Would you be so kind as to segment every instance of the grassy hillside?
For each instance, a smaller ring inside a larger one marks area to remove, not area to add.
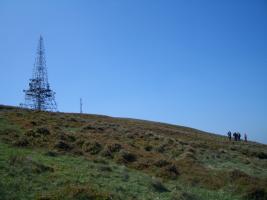
[[[211,134],[190,128],[146,121],[93,115],[60,113],[39,112],[4,106],[0,106],[0,199],[97,199],[101,200],[116,199],[123,199],[196,200],[216,199],[221,200],[238,200],[245,199],[254,200],[267,199],[267,145],[251,142],[229,142],[226,137]]]

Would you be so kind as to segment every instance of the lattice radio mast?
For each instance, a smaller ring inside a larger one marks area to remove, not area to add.
[[[41,111],[57,111],[57,105],[55,99],[55,92],[51,90],[48,81],[48,77],[46,64],[45,55],[44,42],[42,36],[40,36],[37,49],[37,55],[35,61],[32,78],[29,83],[29,89],[23,91],[25,94],[25,103],[21,106],[28,108]]]

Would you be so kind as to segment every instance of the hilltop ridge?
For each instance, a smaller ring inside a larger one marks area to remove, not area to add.
[[[267,199],[267,145],[254,142],[237,142],[229,141],[226,137],[209,133],[192,128],[169,124],[135,119],[117,118],[107,116],[83,114],[39,112],[15,107],[0,105],[0,142],[1,146],[0,163],[0,174],[2,178],[0,184],[2,199],[62,199],[120,199],[206,199]],[[53,182],[53,187],[47,184],[51,178]],[[31,184],[27,186],[27,181],[31,180]]]

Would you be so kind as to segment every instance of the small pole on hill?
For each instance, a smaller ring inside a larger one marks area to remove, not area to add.
[[[82,98],[80,98],[80,113],[82,114],[83,113],[82,108],[83,104],[82,103]]]

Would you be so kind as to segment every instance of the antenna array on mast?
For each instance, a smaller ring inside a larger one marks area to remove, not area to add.
[[[46,65],[45,54],[44,44],[42,36],[40,36],[40,37],[37,49],[37,55],[35,61],[32,78],[29,83],[29,88],[26,90],[22,90],[25,94],[25,103],[21,106],[28,108],[41,111],[57,111],[57,105],[55,99],[55,93],[54,91],[50,89],[50,86],[48,81],[48,77]]]

